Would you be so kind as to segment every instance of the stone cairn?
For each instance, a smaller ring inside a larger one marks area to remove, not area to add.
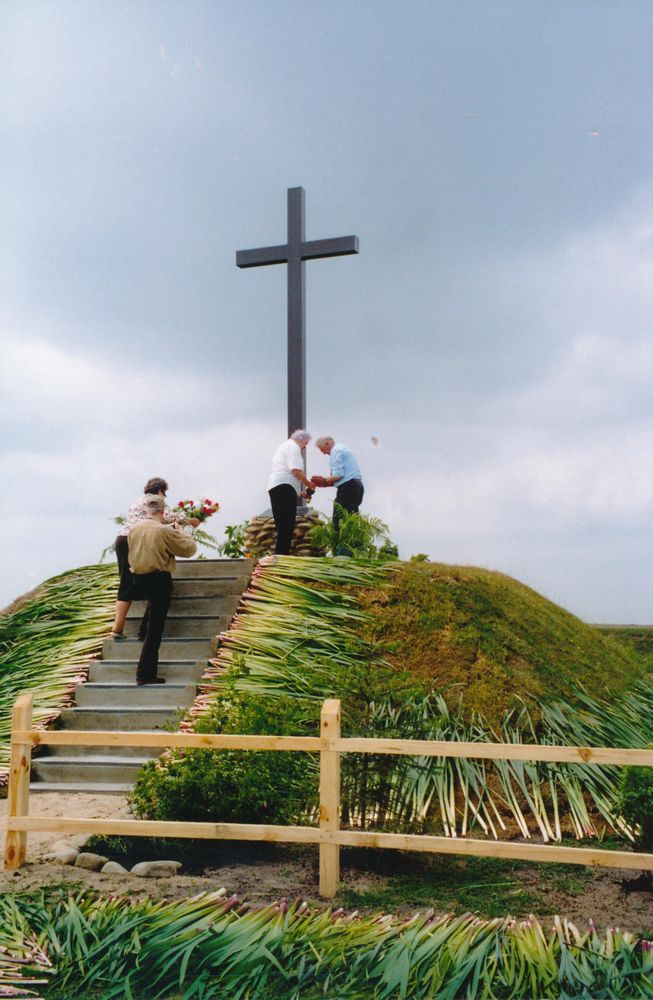
[[[255,517],[249,521],[245,534],[244,548],[247,556],[260,557],[274,552],[275,540],[276,535],[274,521],[270,511]],[[325,556],[326,548],[314,545],[311,541],[310,530],[321,520],[318,512],[309,508],[299,508],[295,526],[290,554],[296,556]]]

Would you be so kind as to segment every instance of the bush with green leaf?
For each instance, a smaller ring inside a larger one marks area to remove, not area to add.
[[[218,552],[226,558],[242,558],[245,553],[245,535],[249,522],[245,520],[242,524],[236,525],[227,525],[224,530],[225,536],[225,541],[219,545]]]
[[[312,528],[310,534],[312,546],[325,549],[335,555],[342,555],[360,557],[368,559],[397,559],[398,549],[390,539],[388,526],[378,518],[358,513],[350,513],[337,503],[334,505],[337,513],[336,521],[321,521]]]
[[[623,769],[620,785],[618,800],[618,807],[623,817],[635,835],[635,845],[636,849],[647,852],[653,852],[653,768],[644,766],[628,766]],[[653,745],[648,747],[653,750]]]
[[[148,763],[142,770],[131,795],[131,803],[137,816],[165,820],[295,823],[298,816],[314,809],[317,796],[317,765],[314,757],[304,753],[191,749],[170,751],[159,761]],[[232,693],[227,698],[217,701],[195,727],[197,732],[290,735],[306,735],[306,710],[293,699],[276,699],[272,701],[259,697]],[[317,713],[309,734],[314,735],[317,724]]]

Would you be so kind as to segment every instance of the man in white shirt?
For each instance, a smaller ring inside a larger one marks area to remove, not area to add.
[[[306,486],[306,496],[311,496],[314,488],[310,480],[305,476],[302,452],[312,437],[304,430],[296,430],[291,434],[290,438],[277,448],[272,458],[272,469],[268,482],[268,490],[276,531],[275,554],[289,554],[294,530],[298,498],[301,494],[301,485]]]

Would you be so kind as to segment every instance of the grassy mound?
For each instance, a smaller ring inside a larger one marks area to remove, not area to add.
[[[637,650],[592,627],[512,578],[486,569],[425,563],[401,563],[381,587],[359,592],[359,604],[370,616],[369,637],[388,646],[387,658],[395,667],[462,700],[466,709],[479,712],[494,725],[518,699],[525,699],[537,717],[540,701],[569,696],[572,690],[580,685],[592,694],[618,695],[647,670]]]
[[[649,672],[653,672],[653,626],[639,626],[631,625],[625,626],[603,625],[596,625],[597,629],[605,636],[634,653],[642,662]]]
[[[322,699],[336,697],[341,700],[343,735],[409,739],[533,743],[579,746],[642,747],[653,740],[653,684],[640,658],[515,581],[488,571],[426,565],[365,563],[350,559],[280,557],[259,562],[244,602],[203,681],[202,692],[182,726],[226,730],[245,714],[265,722],[259,706],[278,714],[292,705],[292,733],[315,734]],[[342,763],[341,807],[344,825],[463,835],[477,829],[490,836],[538,833],[546,842],[570,833],[581,839],[606,829],[625,830],[615,802],[620,768],[586,764],[558,764],[347,754]],[[167,800],[178,810],[183,800],[206,808],[208,821],[231,821],[229,773],[207,769],[205,762],[171,752],[143,770],[131,801],[138,815],[160,819]],[[274,767],[259,778],[268,787]]]

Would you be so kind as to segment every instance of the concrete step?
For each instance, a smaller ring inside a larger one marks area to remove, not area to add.
[[[132,707],[161,707],[168,706],[175,708],[190,706],[195,698],[197,687],[195,683],[174,682],[158,685],[148,685],[138,686],[133,677],[130,683],[116,680],[110,682],[86,683],[78,686],[76,693],[76,703],[78,708],[111,708],[115,706],[128,704]]]
[[[63,729],[95,731],[96,730],[146,731],[161,730],[169,723],[175,720],[177,716],[175,709],[168,707],[133,707],[127,704],[110,708],[71,708],[63,709],[61,715]],[[157,687],[146,687],[145,690],[152,691]]]
[[[173,593],[175,597],[239,597],[247,588],[247,581],[243,579],[242,583],[227,583],[223,580],[208,576],[192,576],[188,577],[175,577]]]
[[[178,660],[185,659],[198,661],[205,660],[217,650],[217,635],[200,637],[171,639],[163,638],[159,652],[159,660]],[[102,658],[106,660],[138,660],[143,643],[138,640],[129,638],[122,640],[105,639],[103,643]]]
[[[174,577],[174,588],[173,592],[175,596],[195,596],[214,597],[225,596],[239,597],[247,587],[247,580],[214,578],[209,576],[203,577],[197,575],[192,577]]]
[[[246,582],[251,576],[254,569],[254,561],[250,559],[191,559],[187,560],[177,559],[174,576],[175,580],[195,576],[245,580]]]
[[[91,660],[89,666],[89,683],[106,683],[117,682],[126,684],[134,683],[136,675],[137,660]],[[199,681],[206,669],[206,661],[182,660],[178,661],[160,661],[159,665],[158,674],[170,682],[184,683],[196,685]]]
[[[30,793],[53,792],[107,794],[125,794],[130,792],[133,786],[129,783],[117,782],[94,783],[90,782],[72,782],[66,781],[57,783],[36,781],[30,784]]]
[[[147,758],[95,756],[81,757],[61,757],[44,757],[33,760],[31,776],[32,781],[53,783],[66,782],[88,782],[94,785],[104,783],[119,783],[133,786],[141,767],[147,762]]]
[[[169,616],[190,616],[198,614],[212,616],[232,616],[238,608],[240,601],[240,595],[206,596],[186,596],[173,594],[169,611]],[[141,619],[145,610],[146,602],[142,601],[134,601],[128,613],[128,619]]]
[[[164,638],[187,638],[214,636],[227,629],[232,617],[227,615],[218,616],[196,615],[188,615],[182,616],[169,614],[166,619],[164,631]],[[125,636],[132,638],[136,638],[141,619],[141,617],[127,619],[125,627]]]
[[[54,745],[44,748],[48,752],[31,757],[33,762],[48,759],[52,757],[77,758],[84,758],[90,756],[102,756],[106,757],[117,756],[124,758],[154,759],[158,757],[164,752],[163,748],[153,747],[115,747],[63,746]]]

